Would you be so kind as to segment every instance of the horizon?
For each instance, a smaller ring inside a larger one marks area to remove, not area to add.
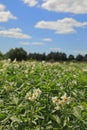
[[[87,54],[87,26],[87,0],[83,0],[83,1],[79,0],[73,1],[75,0],[66,0],[66,2],[63,1],[65,0],[54,0],[56,1],[48,0],[20,0],[14,0],[16,1],[8,0],[1,0],[0,3],[0,50],[2,53],[6,53],[8,51],[12,48],[19,48],[21,47],[29,53],[35,53],[33,52],[40,53],[45,53],[47,54],[51,52],[51,51],[55,52],[57,51],[66,53],[67,55],[71,54],[75,55],[80,54],[84,55]]]
[[[21,48],[25,51],[26,51],[27,55],[32,54],[41,54],[41,55],[45,54],[46,56],[51,53],[64,53],[65,54],[67,58],[71,55],[73,55],[75,59],[78,55],[84,56],[83,57],[87,55],[87,53],[83,54],[80,53],[74,54],[71,53],[69,54],[66,53],[61,51],[50,51],[49,53],[41,52],[43,53],[37,52],[29,52],[25,50],[25,49],[21,47],[19,48],[10,48],[10,50],[8,50],[8,51],[4,53],[1,51],[0,51],[2,54],[3,55],[8,54],[6,53],[10,52],[11,49],[20,49]]]

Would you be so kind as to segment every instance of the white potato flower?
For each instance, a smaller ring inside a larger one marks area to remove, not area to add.
[[[61,105],[64,105],[65,103],[68,104],[70,103],[70,98],[69,96],[68,98],[66,93],[61,97],[62,101],[61,99]]]
[[[54,105],[58,105],[60,102],[60,101],[57,96],[53,97],[52,96],[52,101]]]
[[[38,88],[39,89],[34,89],[32,94],[31,91],[26,94],[26,99],[30,99],[28,100],[32,101],[36,100],[39,96],[40,98],[41,92],[42,91]]]

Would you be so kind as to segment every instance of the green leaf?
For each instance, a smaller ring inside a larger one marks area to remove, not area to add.
[[[46,130],[54,129],[53,128],[53,126],[51,125],[47,126],[46,125]]]
[[[57,122],[57,124],[60,124],[61,122],[60,118],[58,117],[60,116],[55,115],[51,115],[51,119]]]
[[[0,130],[2,130],[3,126],[0,126]]]
[[[12,116],[10,119],[13,121],[11,122],[18,122],[18,123],[22,122],[21,119],[17,118],[16,116]]]
[[[4,120],[7,116],[7,114],[5,113],[0,113],[0,121]]]
[[[13,97],[13,101],[17,106],[19,99],[17,97]]]
[[[77,106],[73,108],[73,115],[79,119],[81,119],[81,109],[83,109],[78,106]]]

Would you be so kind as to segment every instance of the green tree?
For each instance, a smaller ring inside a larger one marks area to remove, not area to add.
[[[80,54],[79,54],[76,56],[76,60],[79,61],[83,61],[83,56]]]
[[[85,61],[87,61],[87,55],[86,53],[83,59]]]
[[[71,61],[75,59],[74,57],[75,56],[71,54],[68,56],[68,60]]]
[[[4,56],[0,50],[0,59],[1,61],[4,57]]]
[[[10,51],[6,53],[6,57],[11,59],[13,61],[15,58],[17,61],[26,60],[27,58],[27,52],[22,48],[17,48],[13,49],[9,50]]]

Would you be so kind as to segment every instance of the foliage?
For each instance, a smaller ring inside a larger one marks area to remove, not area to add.
[[[13,61],[15,58],[17,61],[26,60],[27,58],[27,52],[22,48],[17,48],[13,49],[9,50],[10,51],[6,53],[7,58],[9,58]]]
[[[18,61],[26,60],[30,60],[43,61],[44,60],[45,61],[52,62],[56,62],[61,61],[59,62],[68,61],[74,61],[87,62],[87,54],[84,55],[84,56],[80,54],[78,54],[75,58],[75,56],[71,54],[68,56],[67,57],[66,53],[60,52],[51,52],[47,54],[43,53],[42,54],[38,53],[29,53],[29,54],[22,48],[16,48],[14,49],[10,49],[6,54],[2,54],[0,51],[0,60],[7,59],[9,58],[13,61],[15,59]]]
[[[74,55],[72,55],[70,54],[68,58],[69,61],[71,61],[75,60]]]
[[[61,61],[66,61],[67,59],[67,57],[65,53],[57,52],[50,52],[47,56],[47,60],[50,61],[48,60]]]
[[[82,61],[83,60],[83,56],[80,54],[79,53],[76,57],[77,62],[78,61]]]
[[[0,60],[4,59],[3,58],[3,55],[1,51],[0,53]]]
[[[86,61],[87,61],[87,55],[86,53],[83,60]]]
[[[17,62],[15,59],[12,63],[9,58],[8,61],[6,60],[0,62],[0,130],[86,130],[87,128],[87,74],[87,66],[86,64],[82,64],[72,63],[68,64],[64,62],[63,64],[59,63],[47,63],[43,61],[43,62],[27,62],[21,61],[23,62]]]

